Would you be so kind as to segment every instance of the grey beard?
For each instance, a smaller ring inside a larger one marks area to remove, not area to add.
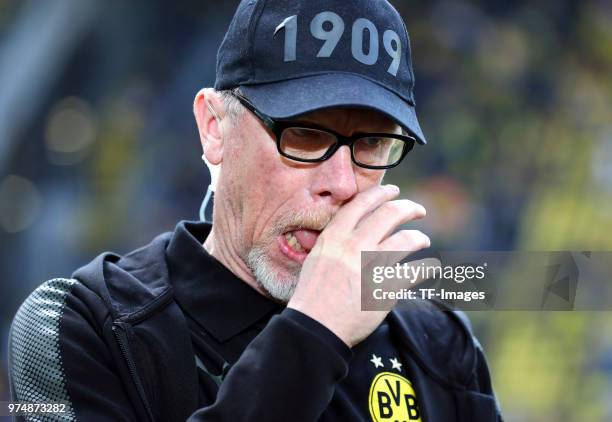
[[[248,253],[246,259],[246,263],[252,272],[258,285],[262,288],[273,298],[283,303],[287,303],[293,295],[299,279],[299,274],[293,274],[287,278],[280,277],[271,264],[265,252],[264,248],[255,246]]]

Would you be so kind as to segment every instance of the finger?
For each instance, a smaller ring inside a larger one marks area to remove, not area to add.
[[[398,251],[415,252],[422,249],[428,248],[431,244],[429,237],[419,230],[400,230],[390,236],[379,244],[376,250],[389,252],[394,251]]]
[[[428,236],[418,230],[401,230],[390,237],[376,247],[375,254],[362,254],[361,265],[362,267],[380,266],[391,267],[400,262],[412,253],[430,246],[430,241]]]
[[[365,238],[372,242],[379,243],[386,239],[397,227],[407,222],[425,217],[426,211],[423,206],[410,200],[405,199],[385,202],[361,220],[358,224],[355,235],[361,237]]]
[[[371,212],[383,203],[392,199],[399,195],[399,188],[394,185],[377,185],[358,194],[350,201],[343,206],[334,216],[330,224],[333,227],[342,227],[346,229],[353,229],[362,218],[365,215]]]

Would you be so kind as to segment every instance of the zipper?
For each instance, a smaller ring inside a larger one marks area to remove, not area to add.
[[[152,410],[147,400],[143,385],[136,371],[134,360],[129,350],[126,329],[123,325],[129,326],[129,324],[122,322],[113,322],[112,329],[119,344],[121,352],[126,362],[132,379],[149,417],[149,421],[154,421]]]

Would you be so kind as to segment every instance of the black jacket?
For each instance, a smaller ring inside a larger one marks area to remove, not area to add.
[[[159,235],[148,245],[124,256],[106,252],[67,279],[52,279],[39,286],[26,300],[16,314],[10,333],[9,362],[12,400],[67,403],[64,420],[213,421],[271,421],[366,420],[367,407],[382,420],[395,420],[400,413],[407,420],[440,421],[501,421],[482,348],[471,334],[464,314],[440,309],[440,303],[418,302],[418,310],[393,310],[371,338],[388,332],[403,365],[399,371],[379,369],[379,387],[372,381],[369,399],[359,403],[350,397],[354,382],[364,369],[357,364],[358,352],[353,352],[321,324],[294,310],[283,309],[268,318],[260,331],[234,360],[220,358],[211,346],[210,353],[194,352],[193,328],[176,297],[169,273],[168,256],[169,244],[182,242],[199,254],[206,254],[201,243],[211,228],[205,223],[180,222],[175,231]],[[400,381],[404,373],[410,374],[408,382],[418,401],[418,409],[412,396],[404,393],[400,398]],[[209,402],[203,403],[201,397],[209,397]]]

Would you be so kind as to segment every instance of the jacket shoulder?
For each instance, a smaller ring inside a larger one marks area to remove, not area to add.
[[[165,251],[171,233],[163,233],[155,238],[148,244],[124,255],[108,252],[102,253],[89,263],[75,271],[72,276],[102,300],[114,319],[123,318],[129,318],[133,315],[138,315],[158,302],[163,302],[172,296],[172,288],[169,279]]]
[[[9,370],[12,398],[16,400],[29,402],[62,403],[68,403],[69,399],[66,387],[66,379],[60,352],[60,321],[66,305],[67,299],[74,287],[78,284],[77,280],[66,278],[54,278],[43,283],[30,294],[19,308],[13,320],[9,335]],[[67,409],[64,415],[66,420],[75,420],[75,415],[71,409]]]
[[[471,331],[471,325],[466,314],[460,311],[452,310],[441,302],[425,300],[413,301],[407,305],[399,306],[392,311],[389,318],[389,324],[393,326],[398,336],[398,341],[410,350],[421,367],[441,382],[455,386],[466,386],[474,374],[477,361],[477,345]]]

